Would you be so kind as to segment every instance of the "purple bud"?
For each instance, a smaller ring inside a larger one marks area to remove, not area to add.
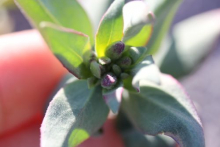
[[[121,42],[117,42],[117,43],[113,45],[113,51],[118,54],[122,54],[122,52],[123,52],[125,47],[124,43],[120,41]]]
[[[124,50],[125,46],[123,42],[119,41],[120,42],[117,42],[110,46],[106,51],[106,56],[112,59],[113,60],[115,60],[119,58],[122,54]]]
[[[109,74],[104,75],[101,81],[101,85],[103,88],[110,89],[117,83],[117,79],[116,76],[115,76],[111,73],[107,73]]]
[[[93,75],[98,78],[101,78],[102,70],[102,66],[95,61],[92,61],[90,64],[90,69]]]
[[[132,61],[130,57],[125,57],[121,58],[118,62],[118,64],[121,68],[125,69],[123,68],[127,68],[131,65]]]

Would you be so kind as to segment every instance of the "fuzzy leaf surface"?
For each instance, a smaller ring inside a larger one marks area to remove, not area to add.
[[[97,87],[92,89],[88,89],[86,80],[77,80],[72,83],[67,85],[57,93],[57,94],[51,102],[49,106],[43,121],[41,128],[41,147],[74,147],[76,146],[88,138],[100,128],[106,120],[109,110],[102,97],[101,87]]]
[[[108,46],[117,41],[121,41],[123,36],[123,24],[122,9],[124,5],[124,0],[115,0],[111,5],[107,11],[104,15],[100,23],[96,36],[95,44],[96,46],[96,50],[98,57],[104,57],[105,55],[106,50]]]
[[[161,75],[161,85],[159,86],[143,80],[140,85],[141,92],[139,93],[124,91],[123,95],[122,108],[125,113],[126,113],[133,124],[142,132],[146,134],[155,135],[162,133],[172,137],[178,142],[181,147],[205,147],[204,136],[201,122],[192,103],[182,88],[176,80],[171,77],[167,75]]]
[[[151,13],[150,12],[148,7],[144,2],[140,1],[132,1],[128,3],[123,7],[124,31],[124,34],[123,41],[126,45],[138,47],[146,45],[151,35],[153,29],[152,25],[153,21],[153,14]]]
[[[119,132],[122,137],[124,143],[126,147],[174,147],[175,141],[171,138],[167,136],[163,135],[159,135],[155,136],[146,135],[142,133],[135,128],[134,127],[126,116],[121,110],[117,116],[116,122],[116,126],[119,131]]]
[[[126,147],[174,147],[174,141],[166,136],[162,135],[152,136],[148,135],[144,135],[135,129],[132,129],[127,131],[122,134],[122,137]]]

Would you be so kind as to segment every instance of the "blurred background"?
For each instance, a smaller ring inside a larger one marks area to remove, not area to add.
[[[220,100],[220,0],[184,0],[178,9],[171,27],[170,36],[176,39],[175,46],[181,48],[181,50],[173,50],[171,49],[166,52],[162,51],[155,55],[156,61],[161,68],[162,72],[168,73],[179,79],[182,84],[195,104],[204,126],[205,138],[207,147],[220,147],[220,142],[219,138],[220,134],[220,106],[219,108]],[[13,2],[12,0],[4,1],[5,0],[0,0],[0,35],[29,29],[33,29],[31,26]],[[93,1],[91,0],[80,0],[83,4],[87,5]],[[167,56],[173,56],[166,59],[169,60],[160,60]],[[188,38],[183,35],[188,33]],[[195,37],[189,40],[189,36]],[[171,64],[172,69],[167,68]],[[195,34],[202,34],[203,38],[199,35]],[[190,50],[192,46],[195,49]],[[180,57],[185,54],[184,58]],[[187,44],[184,47],[183,43]]]

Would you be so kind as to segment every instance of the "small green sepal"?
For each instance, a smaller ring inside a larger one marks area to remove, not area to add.
[[[97,61],[92,61],[90,64],[90,69],[93,75],[98,78],[100,79],[101,77],[102,70],[103,70],[100,64],[97,63]]]
[[[113,72],[118,76],[121,74],[122,70],[121,69],[118,65],[114,64],[112,67]]]
[[[111,63],[111,59],[107,57],[102,57],[99,59],[99,63],[102,65],[105,65]]]

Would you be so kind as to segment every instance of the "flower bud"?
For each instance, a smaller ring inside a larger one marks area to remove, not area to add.
[[[118,76],[121,74],[121,69],[118,65],[114,64],[112,67],[113,72]]]
[[[111,59],[107,57],[102,57],[99,59],[99,63],[102,65],[105,65],[111,63]]]
[[[102,70],[103,70],[101,65],[99,64],[95,61],[95,60],[91,62],[90,65],[90,69],[93,75],[98,78],[100,79],[101,78]]]
[[[124,50],[125,46],[123,42],[119,41],[120,42],[117,42],[110,46],[106,51],[106,56],[112,59],[113,60],[115,60],[119,58],[122,54]]]
[[[120,76],[122,79],[125,79],[129,77],[129,74],[125,73],[121,73]]]
[[[121,58],[118,62],[118,64],[121,68],[125,69],[123,68],[127,68],[131,65],[132,61],[130,57],[125,57]]]
[[[110,89],[117,83],[117,79],[116,76],[115,76],[111,73],[107,73],[109,74],[104,75],[101,81],[101,85],[103,88]]]

